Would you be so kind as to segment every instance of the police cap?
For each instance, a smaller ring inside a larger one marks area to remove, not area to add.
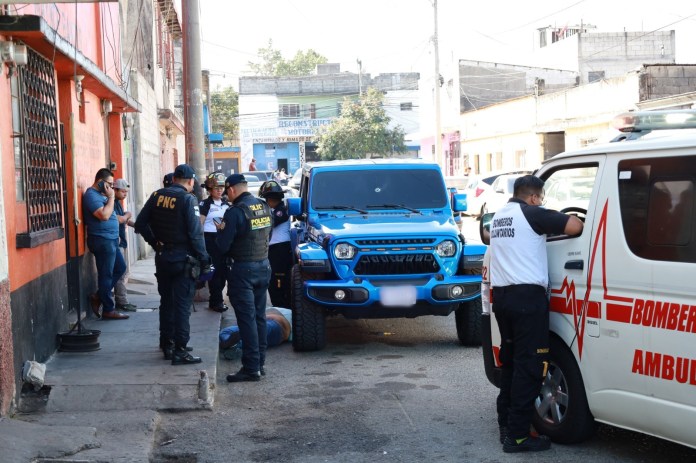
[[[195,172],[193,168],[186,164],[181,164],[176,167],[173,175],[175,178],[188,179],[196,178]]]
[[[244,175],[240,174],[233,174],[229,176],[228,176],[225,183],[225,187],[227,188],[232,187],[240,183],[247,183],[246,179],[245,179]]]
[[[163,179],[163,185],[165,188],[171,186],[173,182],[173,173],[169,173],[165,175]]]

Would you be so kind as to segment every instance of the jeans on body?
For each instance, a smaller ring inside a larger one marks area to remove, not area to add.
[[[92,236],[88,235],[87,240],[88,249],[92,252],[95,258],[98,280],[98,295],[103,307],[103,312],[112,312],[115,308],[115,303],[112,297],[112,292],[118,280],[123,276],[126,271],[126,264],[122,254],[119,250],[118,242],[118,238],[112,239],[108,239],[97,236]]]
[[[268,285],[271,271],[268,260],[249,262],[233,262],[228,274],[228,294],[230,301],[233,306],[239,328],[243,351],[242,358],[242,365],[245,371],[252,373],[257,372],[264,366],[267,343],[265,310],[266,306]]]

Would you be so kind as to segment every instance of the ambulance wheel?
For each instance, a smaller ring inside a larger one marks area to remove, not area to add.
[[[549,436],[554,442],[569,444],[581,442],[592,436],[595,430],[596,424],[588,406],[584,385],[580,371],[574,356],[570,350],[558,338],[552,337],[550,344],[550,356],[547,374],[542,385],[541,390],[535,401],[536,412],[533,418],[533,424],[536,430],[541,434]]]
[[[304,298],[303,289],[305,279],[302,274],[299,265],[295,264],[292,269],[291,278],[292,329],[293,347],[295,351],[314,351],[324,349],[326,342],[326,317],[323,308]]]
[[[455,311],[455,319],[458,338],[461,344],[465,346],[477,346],[481,345],[481,324],[482,306],[481,297],[461,303]]]

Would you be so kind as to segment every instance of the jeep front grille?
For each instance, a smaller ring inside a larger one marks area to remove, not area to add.
[[[416,274],[424,274],[438,272],[440,269],[438,262],[432,254],[401,254],[397,255],[365,255],[361,256],[354,269],[355,275],[393,275]]]
[[[390,239],[372,239],[356,240],[355,242],[360,246],[374,246],[395,245],[399,245],[432,244],[436,241],[435,238],[416,238],[394,239]]]

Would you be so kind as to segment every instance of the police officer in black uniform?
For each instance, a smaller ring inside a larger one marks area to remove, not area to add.
[[[293,259],[290,235],[290,218],[284,200],[284,192],[281,186],[274,180],[270,180],[263,183],[259,190],[259,196],[265,200],[272,209],[273,229],[269,244],[269,260],[272,272],[268,290],[272,304],[277,307],[290,308],[290,274],[293,263]]]
[[[191,348],[187,346],[189,339],[189,320],[195,288],[195,282],[201,272],[208,273],[213,270],[205,246],[200,224],[198,207],[194,196],[190,194],[194,184],[195,172],[189,165],[183,164],[177,166],[173,174],[172,185],[154,192],[148,200],[135,221],[135,230],[157,251],[155,259],[158,288],[161,297],[160,312],[160,347],[164,353],[164,358],[171,361],[172,365],[201,363],[201,358],[190,354]]]
[[[242,343],[242,368],[236,373],[227,376],[228,382],[257,381],[265,374],[264,367],[266,347],[266,320],[265,313],[268,287],[271,271],[268,259],[268,245],[272,227],[271,211],[269,206],[249,193],[245,177],[240,174],[234,174],[227,177],[225,185],[228,198],[233,204],[225,213],[223,220],[218,226],[217,244],[230,263],[228,270],[228,295],[234,309]]]
[[[582,233],[583,223],[577,217],[542,208],[544,193],[544,182],[538,177],[527,175],[515,180],[513,196],[506,205],[495,214],[491,223],[490,236],[490,280],[492,288],[492,307],[501,333],[501,346],[499,357],[502,364],[501,388],[497,401],[498,422],[500,429],[500,439],[505,452],[543,451],[550,448],[550,442],[547,436],[531,436],[529,432],[534,409],[534,402],[539,392],[548,366],[549,336],[549,320],[547,291],[548,283],[548,268],[546,248],[546,234],[576,235]]]

